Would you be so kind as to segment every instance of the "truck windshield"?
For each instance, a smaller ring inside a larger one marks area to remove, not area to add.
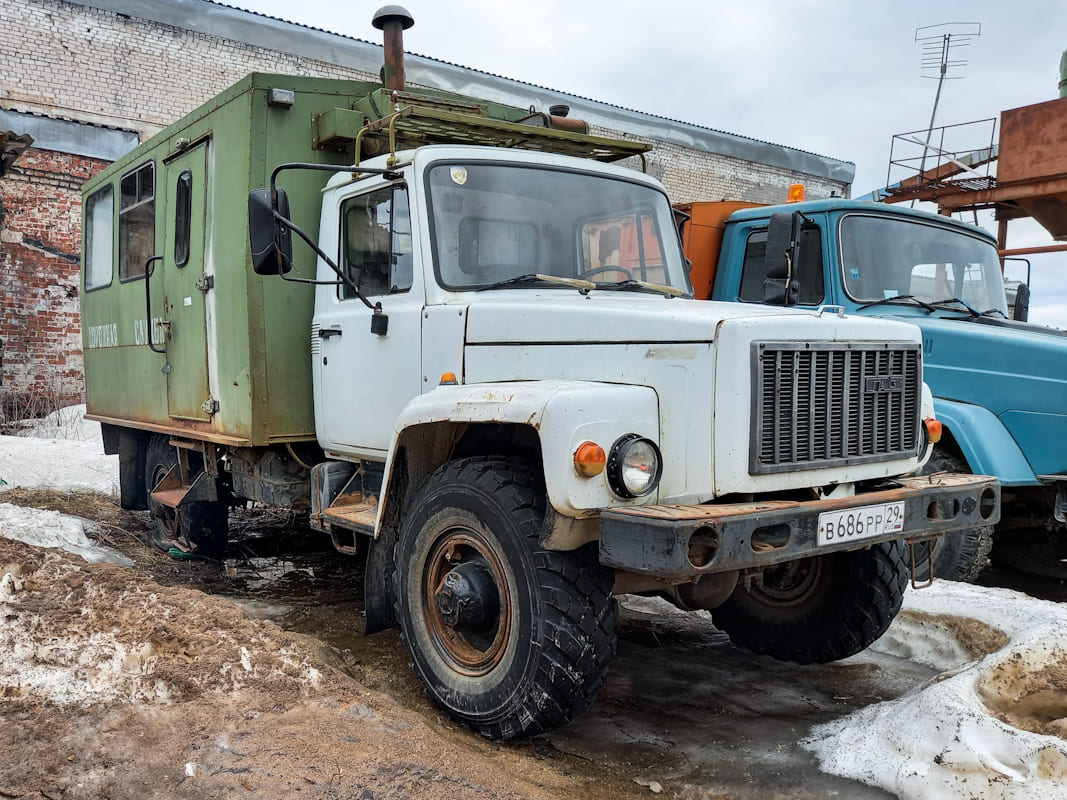
[[[906,297],[949,310],[966,311],[960,300],[980,312],[995,311],[1007,316],[1005,293],[996,247],[988,240],[940,225],[906,219],[867,215],[848,215],[840,223],[840,259],[845,289],[851,298],[860,302],[876,302]]]
[[[692,294],[668,202],[662,193],[645,185],[604,176],[541,167],[485,163],[445,163],[433,165],[428,171],[435,267],[438,281],[445,289],[474,290],[487,287],[576,289],[639,291]]]

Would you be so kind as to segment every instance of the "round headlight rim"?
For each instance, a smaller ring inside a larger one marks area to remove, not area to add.
[[[605,472],[611,491],[622,499],[634,499],[647,496],[657,489],[661,479],[663,468],[663,460],[661,451],[655,441],[638,433],[627,433],[617,439],[610,448]],[[623,460],[630,447],[640,441],[646,442],[654,452],[656,459],[656,471],[647,489],[640,493],[635,493],[628,489],[622,478],[622,466]]]

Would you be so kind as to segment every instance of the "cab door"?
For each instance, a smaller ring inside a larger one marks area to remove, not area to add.
[[[208,194],[206,185],[209,141],[204,140],[166,162],[166,226],[161,268],[164,296],[162,315],[165,338],[168,411],[172,418],[207,421],[218,408],[209,389],[207,339],[208,325],[206,295],[213,287],[213,278],[205,268],[205,230]]]
[[[413,251],[413,232],[406,185],[395,183],[376,184],[339,202],[338,264],[372,306],[379,303],[388,327],[372,332],[372,312],[349,286],[320,287],[312,332],[319,442],[357,455],[384,456],[390,444],[394,424],[402,409],[422,391],[421,338],[424,289]]]

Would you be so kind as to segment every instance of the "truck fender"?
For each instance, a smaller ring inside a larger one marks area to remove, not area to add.
[[[591,478],[581,477],[575,470],[572,456],[583,441],[594,441],[607,451],[623,434],[636,433],[659,443],[658,397],[650,387],[563,380],[538,381],[441,386],[412,400],[398,418],[386,462],[378,529],[387,524],[391,507],[403,509],[407,494],[413,492],[436,469],[451,458],[457,442],[470,425],[483,423],[520,425],[531,428],[538,440],[548,503],[561,515],[573,518],[593,516],[600,507],[624,503],[610,491],[605,474]]]
[[[934,402],[936,417],[948,431],[959,447],[964,458],[973,473],[998,477],[1002,486],[1038,484],[1038,480],[1017,443],[997,416],[987,409],[981,406],[936,397]]]
[[[607,453],[620,436],[633,432],[659,443],[658,397],[652,388],[589,382],[556,380],[441,386],[412,400],[400,415],[395,426],[385,468],[374,541],[370,542],[367,558],[367,580],[365,585],[366,633],[372,633],[394,625],[392,605],[395,543],[403,513],[413,495],[435,469],[452,459],[456,445],[470,426],[481,424],[526,426],[537,436],[548,503],[542,545],[554,549],[573,549],[597,537],[596,511],[603,506],[655,502],[656,493],[634,501],[623,501],[609,490],[605,474],[586,479],[576,472],[572,456],[580,443],[589,440],[601,445]]]

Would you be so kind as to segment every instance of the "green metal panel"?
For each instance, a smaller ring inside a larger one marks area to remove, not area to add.
[[[515,123],[529,115],[529,111],[436,91],[406,92],[394,97],[375,83],[281,75],[251,74],[122,158],[85,185],[86,198],[108,183],[114,187],[116,202],[113,238],[117,254],[120,177],[150,160],[156,168],[155,254],[162,257],[149,283],[151,312],[146,310],[145,280],[140,278],[82,292],[82,314],[88,412],[92,416],[121,424],[235,444],[262,445],[272,442],[315,438],[309,335],[314,303],[312,287],[254,274],[248,249],[247,196],[251,189],[268,186],[272,169],[285,162],[353,164],[355,139],[366,120],[378,125],[365,140],[364,154],[389,148],[388,128],[396,103],[406,110],[395,118],[405,147],[440,140],[532,148],[609,160],[645,151],[646,145]],[[294,223],[317,237],[322,190],[329,175],[320,171],[283,172],[278,184],[287,190]],[[194,176],[194,213],[189,265],[178,268],[175,262],[175,186],[186,169]],[[294,237],[294,277],[314,278],[316,257]],[[271,88],[292,91],[293,103],[271,102]],[[206,276],[213,279],[213,289],[196,286]],[[169,324],[170,337],[165,337],[158,321]],[[149,334],[164,352],[152,352]]]
[[[268,183],[272,167],[287,161],[350,163],[351,157],[342,152],[311,149],[311,117],[368,92],[368,85],[347,81],[253,74],[170,127],[88,182],[84,191],[87,197],[106,183],[114,184],[117,199],[120,177],[149,159],[156,163],[156,254],[164,257],[150,281],[152,316],[171,323],[171,339],[160,342],[166,353],[153,353],[148,345],[147,330],[162,331],[146,322],[145,287],[143,278],[82,292],[82,308],[87,404],[90,415],[144,428],[186,433],[220,441],[265,444],[271,441],[314,438],[309,336],[313,302],[311,287],[258,276],[251,269],[247,240],[247,193]],[[190,242],[190,265],[179,270],[174,263],[174,186],[184,169],[195,170],[202,157],[205,169],[203,238]],[[321,190],[329,175],[303,172],[283,174],[282,183],[290,195],[295,223],[317,234]],[[295,276],[314,277],[314,256],[297,243]],[[292,89],[297,97],[292,107],[268,105],[270,87]],[[211,416],[200,408],[209,396],[219,402],[219,412]],[[214,288],[204,292],[194,286],[206,273],[214,278]],[[197,250],[202,253],[201,265],[192,264]],[[118,205],[116,200],[116,253]]]
[[[156,273],[162,281],[165,298],[162,311],[166,324],[166,373],[169,417],[187,420],[208,420],[211,412],[205,406],[211,395],[208,378],[207,323],[205,244],[205,230],[207,195],[207,161],[210,139],[205,139],[166,162],[168,182],[157,187],[166,200],[162,212],[166,235]],[[188,197],[181,201],[179,187],[188,178]],[[184,250],[184,264],[179,259],[178,248]],[[179,204],[188,206],[179,210]],[[180,218],[188,219],[182,225]]]

